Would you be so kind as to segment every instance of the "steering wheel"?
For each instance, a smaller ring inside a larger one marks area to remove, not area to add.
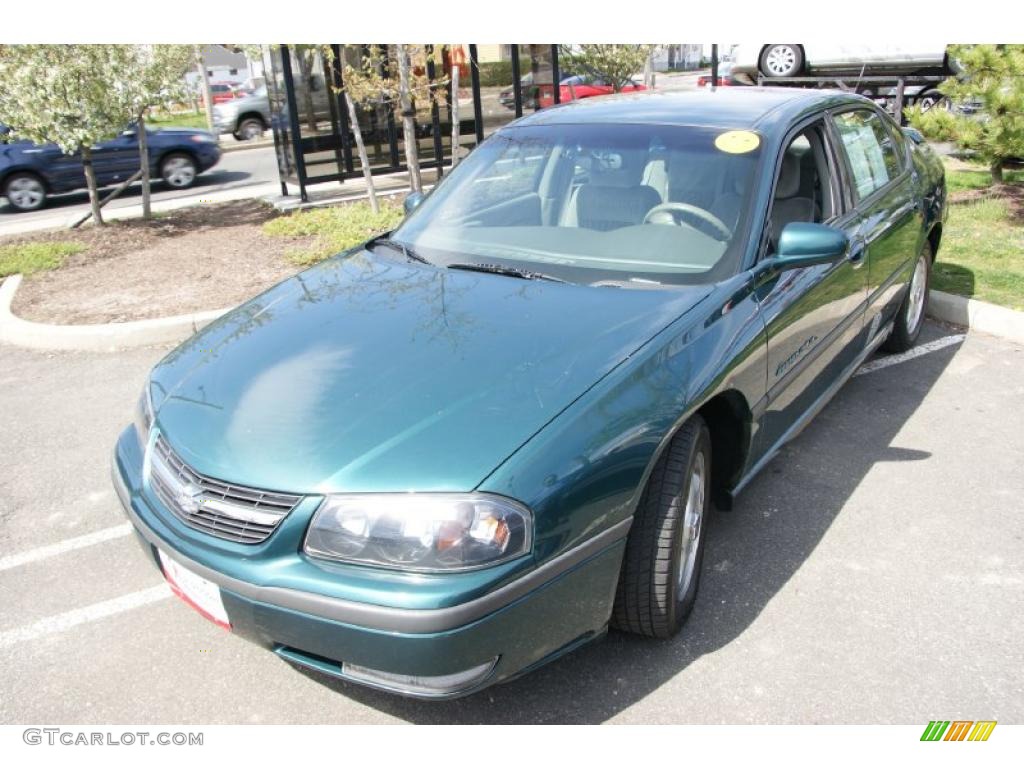
[[[711,226],[716,233],[711,236],[720,241],[727,241],[731,239],[733,234],[731,229],[724,224],[719,218],[707,210],[691,204],[680,202],[665,202],[650,209],[644,218],[643,223],[668,224],[681,225],[677,215],[681,214],[691,216]]]

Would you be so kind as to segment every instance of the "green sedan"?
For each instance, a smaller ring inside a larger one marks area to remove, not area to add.
[[[748,88],[677,94],[628,94],[545,109],[506,126],[484,142],[426,197],[411,194],[402,226],[289,279],[231,312],[168,354],[149,375],[133,424],[121,434],[114,451],[113,482],[145,552],[179,595],[209,619],[293,663],[361,684],[424,698],[457,697],[518,676],[603,636],[610,627],[661,639],[678,633],[697,599],[709,513],[723,509],[878,347],[905,351],[919,335],[947,209],[943,167],[924,145],[866,99],[834,92]]]

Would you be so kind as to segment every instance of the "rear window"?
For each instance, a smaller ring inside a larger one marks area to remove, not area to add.
[[[879,115],[872,110],[863,109],[839,114],[834,119],[853,178],[853,184],[858,199],[863,199],[884,186],[901,173],[902,165],[893,139]]]

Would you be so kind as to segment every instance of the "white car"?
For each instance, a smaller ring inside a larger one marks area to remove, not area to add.
[[[783,44],[739,45],[734,50],[733,76],[756,83],[759,74],[769,77],[791,77],[800,75],[830,73],[911,75],[916,74],[950,74],[955,71],[948,57],[946,44],[893,45],[889,44],[873,45],[856,44],[848,45],[829,43],[811,44]]]

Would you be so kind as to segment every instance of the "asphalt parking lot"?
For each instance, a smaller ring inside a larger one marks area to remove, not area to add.
[[[935,342],[925,354],[896,363],[883,357],[850,381],[818,418],[767,467],[731,512],[717,514],[710,524],[701,595],[683,635],[660,643],[614,634],[518,681],[451,703],[408,701],[301,671],[216,627],[170,595],[131,537],[109,481],[109,456],[114,439],[131,414],[146,371],[166,350],[153,348],[113,354],[41,353],[0,346],[0,723],[382,723],[386,722],[879,723],[925,724],[934,718],[1024,722],[1024,435],[1024,349],[994,338],[929,324],[921,342]]]

